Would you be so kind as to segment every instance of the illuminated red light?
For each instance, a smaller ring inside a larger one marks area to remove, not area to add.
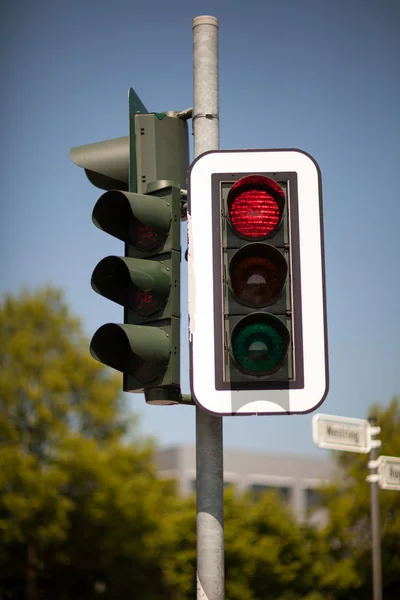
[[[163,238],[160,234],[152,229],[147,225],[144,224],[139,221],[135,220],[133,223],[132,231],[133,237],[132,241],[134,246],[139,250],[146,251],[152,250],[158,246],[161,242]]]
[[[254,239],[266,237],[276,229],[280,222],[284,203],[284,194],[282,189],[275,181],[263,176],[254,175],[242,178],[232,186],[228,196],[228,206],[231,223],[238,233],[244,237]]]
[[[148,226],[140,223],[137,229],[137,245],[140,249],[141,247],[145,248],[152,247],[158,243],[158,234],[154,231]]]
[[[134,287],[132,295],[132,308],[136,311],[138,315],[143,316],[149,316],[155,312],[160,308],[160,302],[158,298],[147,292]]]

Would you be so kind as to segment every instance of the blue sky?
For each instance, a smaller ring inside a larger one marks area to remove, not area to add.
[[[69,159],[69,148],[128,134],[127,91],[132,86],[150,111],[180,110],[192,106],[192,18],[206,13],[218,17],[220,28],[220,141],[222,149],[298,147],[313,155],[321,167],[323,185],[330,371],[330,392],[319,412],[365,418],[371,402],[387,403],[400,389],[399,237],[400,201],[397,184],[400,156],[399,116],[400,5],[397,0],[298,0],[230,2],[179,1],[139,3],[116,0],[16,1],[1,8],[0,64],[2,91],[0,97],[2,190],[0,229],[0,293],[18,292],[23,284],[33,288],[48,283],[62,287],[74,312],[81,316],[88,337],[104,322],[122,322],[122,309],[94,293],[90,286],[91,272],[102,257],[123,252],[121,243],[93,227],[90,214],[100,193]],[[312,446],[311,415],[300,416],[224,418],[224,445],[264,450],[323,453]],[[128,395],[141,418],[141,432],[156,436],[162,445],[195,442],[193,407],[146,407],[142,395]],[[187,294],[182,297],[182,390],[189,393],[187,351]],[[183,288],[187,280],[184,262]]]

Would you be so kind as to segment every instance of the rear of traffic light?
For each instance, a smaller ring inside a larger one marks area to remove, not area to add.
[[[212,184],[214,217],[220,220],[220,240],[217,235],[213,240],[216,271],[214,284],[220,283],[221,290],[215,294],[216,307],[215,320],[216,390],[258,390],[298,388],[303,386],[302,338],[298,220],[297,207],[297,177],[295,173],[242,173],[228,174],[214,173],[212,177]]]

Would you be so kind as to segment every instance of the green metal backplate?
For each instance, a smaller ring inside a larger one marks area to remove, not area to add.
[[[159,181],[167,180],[178,188],[187,188],[187,173],[189,166],[189,153],[188,130],[187,122],[174,116],[165,115],[161,120],[160,115],[154,114],[139,114],[135,115],[136,141],[137,178],[138,192],[147,193],[149,184]]]
[[[144,386],[131,375],[124,373],[123,391],[138,392],[158,387],[162,397],[162,387],[174,388],[178,397],[180,396],[180,302],[179,298],[180,242],[180,187],[186,186],[186,174],[189,164],[188,124],[177,117],[170,117],[162,113],[149,113],[134,91],[129,89],[129,129],[130,165],[129,192],[146,194],[151,191],[153,195],[166,196],[171,209],[171,230],[166,245],[155,253],[154,260],[170,260],[172,269],[172,285],[171,294],[164,313],[165,319],[145,324],[149,327],[158,327],[167,333],[170,340],[170,360],[164,373]],[[124,322],[129,323],[131,314],[129,310],[125,310]],[[132,254],[132,248],[127,244],[125,248],[125,256]],[[177,187],[165,188],[166,183]],[[169,393],[166,388],[166,398]]]
[[[132,88],[130,88],[128,93],[129,113],[129,147],[130,159],[129,182],[129,191],[133,192],[137,192],[137,175],[136,152],[136,143],[135,120],[135,115],[148,113],[148,111],[138,96]]]

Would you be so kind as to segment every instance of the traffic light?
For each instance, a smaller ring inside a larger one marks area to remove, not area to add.
[[[265,414],[307,412],[324,398],[327,388],[326,327],[322,235],[322,214],[319,171],[314,161],[307,155],[299,151],[249,150],[205,153],[191,167],[189,210],[189,302],[191,345],[191,381],[193,398],[204,408],[219,414]]]
[[[271,389],[288,387],[289,383],[295,381],[298,385],[302,385],[301,320],[296,320],[295,298],[299,298],[298,223],[293,199],[297,191],[297,183],[293,173],[239,174],[213,174],[212,182],[216,203],[220,204],[221,226],[220,258],[216,266],[221,265],[220,279],[222,286],[222,310],[216,310],[216,328],[223,332],[219,339],[221,362],[218,369],[217,386],[221,389],[229,389],[233,386],[243,389]],[[288,203],[291,199],[292,210],[288,212]]]
[[[123,373],[123,391],[144,392],[147,403],[160,404],[173,404],[180,402],[180,246],[181,182],[186,187],[186,172],[189,162],[187,124],[174,114],[154,113],[138,114],[130,92],[130,137],[76,148],[71,151],[72,160],[85,168],[89,178],[94,184],[107,190],[98,200],[93,211],[92,220],[97,227],[125,243],[124,257],[109,256],[101,260],[93,271],[91,284],[94,291],[124,307],[124,324],[106,323],[95,332],[90,345],[90,352],[95,359]],[[113,189],[114,182],[120,182],[119,189]]]
[[[110,256],[103,259],[94,269],[91,281],[93,290],[124,307],[124,325],[106,324],[99,328],[92,338],[90,349],[94,358],[124,373],[124,390],[138,392],[149,390],[149,400],[172,400],[179,391],[180,245],[180,189],[174,186],[155,190],[146,195],[119,191],[108,191],[100,197],[94,208],[93,221],[97,227],[125,242],[126,246],[125,257]]]

